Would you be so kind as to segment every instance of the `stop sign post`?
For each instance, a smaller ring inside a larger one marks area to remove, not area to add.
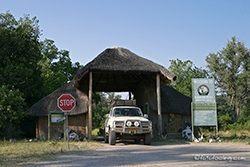
[[[68,128],[69,130],[68,125],[68,115],[67,113],[71,111],[75,108],[76,102],[75,98],[70,94],[63,94],[57,99],[57,103],[58,109],[59,107],[62,111],[66,113],[66,123],[67,125],[66,134],[68,146],[68,149],[70,149],[69,144],[69,139],[68,135],[69,137],[68,132],[69,134]]]
[[[62,94],[57,100],[57,104],[58,108],[59,108],[64,112],[68,112],[72,111],[75,107],[76,101],[75,103],[75,98],[70,94]]]

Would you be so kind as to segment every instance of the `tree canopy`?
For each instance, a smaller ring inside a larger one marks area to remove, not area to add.
[[[28,103],[35,102],[31,99],[36,99],[36,97],[40,95],[38,91],[41,86],[42,82],[37,82],[40,78],[41,72],[40,67],[36,64],[41,60],[42,56],[40,50],[40,46],[39,42],[40,32],[37,18],[35,17],[30,20],[29,16],[25,16],[17,21],[15,19],[10,13],[0,14],[0,84],[5,85],[10,89],[11,88],[19,89],[24,95],[24,97]]]
[[[177,77],[176,81],[170,84],[170,86],[174,88],[178,91],[186,95],[187,96],[192,97],[192,89],[191,82],[192,78],[207,78],[208,76],[208,75],[207,71],[201,68],[196,67],[193,63],[193,62],[189,60],[185,61],[182,61],[178,59],[176,60],[170,60],[171,64],[169,68],[169,70],[173,72]]]
[[[47,39],[40,41],[41,33],[39,26],[39,21],[36,17],[30,18],[30,15],[25,15],[18,20],[15,19],[13,15],[8,12],[0,14],[0,90],[2,95],[0,105],[0,131],[10,123],[15,123],[17,126],[25,115],[25,110],[43,97],[47,95],[62,85],[70,81],[81,66],[79,62],[72,63],[67,50],[60,50],[55,46],[54,41]]]
[[[45,40],[40,42],[41,48],[42,59],[38,63],[41,67],[41,77],[43,81],[43,85],[42,89],[43,95],[44,96],[52,92],[59,87],[73,79],[74,76],[77,72],[82,66],[79,62],[72,63],[70,58],[69,55],[69,51],[65,50],[59,50],[55,45],[53,40],[45,39]]]
[[[249,49],[245,47],[243,43],[237,40],[236,37],[232,37],[231,39],[224,48],[216,53],[210,53],[206,58],[207,64],[208,62],[207,68],[208,66],[209,71],[215,79],[219,89],[219,93],[226,97],[228,105],[230,106],[231,114],[233,121],[236,122],[240,115],[240,110],[244,103],[249,97],[250,87],[250,53]]]

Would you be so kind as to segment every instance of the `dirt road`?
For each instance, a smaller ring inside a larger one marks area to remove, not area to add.
[[[219,166],[250,166],[250,145],[243,143],[198,143],[176,144],[156,143],[152,143],[152,145],[148,146],[141,144],[127,143],[121,142],[113,146],[107,145],[109,144],[104,144],[100,147],[89,150],[66,152],[65,154],[61,155],[54,161],[47,161],[38,163],[34,165],[29,165],[29,167],[33,166],[36,167],[42,166],[57,167],[81,166],[96,167],[106,167],[119,166],[128,167],[133,166],[148,167],[177,166],[210,166],[214,167]]]

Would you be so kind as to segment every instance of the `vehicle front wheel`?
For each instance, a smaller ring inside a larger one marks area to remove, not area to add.
[[[104,131],[104,139],[105,143],[108,143],[109,142],[107,133]]]
[[[147,145],[151,145],[151,135],[152,134],[149,133],[145,134],[144,139],[144,144]]]
[[[111,145],[115,145],[116,143],[116,133],[111,131],[111,128],[109,131],[109,144]]]

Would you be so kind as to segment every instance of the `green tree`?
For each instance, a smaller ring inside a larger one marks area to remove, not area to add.
[[[209,71],[215,79],[218,85],[219,90],[221,95],[222,93],[227,99],[227,103],[230,107],[231,115],[233,121],[236,123],[240,115],[240,110],[244,103],[249,97],[250,87],[250,53],[248,49],[244,45],[242,42],[236,40],[235,35],[227,44],[222,50],[216,53],[210,53],[206,58],[208,65]]]
[[[229,129],[228,124],[229,126],[232,122],[233,124],[231,117],[230,111],[230,107],[225,103],[227,103],[226,98],[222,95],[217,95],[216,98],[216,103],[218,104],[217,107],[217,115],[219,127],[219,129],[224,131]]]
[[[17,89],[9,89],[5,86],[1,86],[0,89],[0,95],[1,93],[0,100],[0,129],[6,128],[8,124],[13,123],[20,123],[21,119],[24,118],[25,114],[24,109],[23,111],[24,105],[24,101],[23,94]]]
[[[103,135],[100,133],[102,132],[104,128],[104,124],[106,119],[106,114],[108,114],[110,109],[110,104],[113,99],[121,99],[121,96],[119,95],[115,95],[115,93],[114,92],[108,93],[98,92],[94,92],[93,95],[92,103],[93,105],[93,123],[93,128],[99,128],[99,135]]]
[[[38,24],[38,21],[35,16],[34,18],[30,19],[28,15],[27,15],[17,21],[11,14],[7,12],[6,14],[0,14],[0,81],[1,85],[6,85],[9,89],[13,88],[18,89],[23,93],[27,103],[30,104],[34,103],[39,97],[39,88],[41,87],[40,76],[40,67],[36,65],[42,58],[40,50],[40,46],[39,42],[40,32]]]
[[[243,124],[242,130],[243,129],[249,130],[250,128],[250,109],[249,111],[250,105],[250,98],[248,98],[244,103],[244,104],[241,109],[241,113],[237,122],[241,123],[242,124]]]
[[[37,17],[30,18],[29,15],[25,15],[18,20],[15,19],[13,15],[8,12],[6,13],[0,13],[0,81],[2,89],[11,92],[19,91],[20,94],[23,99],[23,103],[14,113],[22,115],[27,108],[62,85],[70,81],[77,72],[77,71],[81,66],[79,62],[72,63],[67,50],[60,50],[54,45],[54,41],[47,39],[41,42],[40,39],[41,34],[38,23],[40,22],[35,18]],[[31,134],[34,129],[29,130],[30,127],[35,127],[35,121],[31,118],[25,117],[26,124],[19,124],[24,132],[25,130],[25,135]],[[13,125],[8,127],[15,127],[24,117],[12,115],[14,120]],[[8,108],[17,108],[14,103],[9,103]],[[0,117],[0,122],[4,122],[4,117]],[[5,106],[2,106],[1,112],[2,111]],[[16,100],[14,97],[12,101]],[[18,94],[15,95],[19,98]]]
[[[68,82],[73,79],[74,76],[77,72],[82,66],[79,62],[73,63],[72,63],[70,58],[69,55],[69,51],[65,50],[59,50],[55,45],[53,40],[45,39],[45,40],[41,42],[41,52],[43,56],[43,59],[38,64],[42,67],[41,72],[42,70],[41,78],[42,76],[43,85],[42,89],[43,95],[44,96],[50,93],[62,85]]]
[[[54,41],[47,39],[43,41],[39,41],[41,35],[38,23],[40,22],[35,18],[37,17],[30,18],[28,14],[18,20],[15,20],[14,16],[8,12],[0,14],[0,81],[1,85],[8,85],[6,87],[18,89],[24,94],[25,101],[28,107],[36,102],[62,85],[70,81],[80,68],[82,67],[79,62],[72,63],[67,50],[60,50],[55,46]]]
[[[106,95],[104,93],[100,93],[94,92],[93,95],[93,113],[93,123],[93,128],[99,128],[99,132],[101,132],[103,130],[104,126],[104,124],[106,117],[105,115],[109,113],[109,103],[108,103]]]
[[[169,70],[173,72],[177,77],[176,81],[170,84],[170,86],[174,88],[178,91],[186,95],[187,96],[192,97],[192,89],[191,82],[192,78],[207,78],[208,76],[208,75],[207,71],[201,68],[196,67],[193,63],[193,62],[189,60],[185,61],[182,61],[178,59],[176,60],[170,60],[171,64],[169,68]]]

